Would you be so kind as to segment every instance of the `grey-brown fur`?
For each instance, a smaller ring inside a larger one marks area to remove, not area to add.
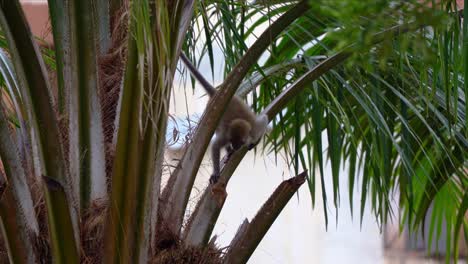
[[[213,173],[210,179],[210,183],[216,183],[219,177],[220,169],[220,154],[221,148],[225,147],[229,156],[234,151],[245,145],[249,146],[249,150],[255,146],[266,131],[268,123],[268,119],[266,115],[257,116],[241,99],[236,96],[234,96],[231,100],[216,130],[216,135],[211,148],[213,163]],[[211,97],[216,93],[216,89],[210,84],[206,80],[191,63],[186,56],[182,53],[181,58],[196,80],[197,79],[210,96]]]

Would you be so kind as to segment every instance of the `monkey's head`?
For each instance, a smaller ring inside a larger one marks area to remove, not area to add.
[[[250,123],[245,120],[241,119],[236,119],[231,122],[229,126],[230,140],[232,146],[234,150],[237,150],[244,145],[248,143],[250,143],[250,133],[252,128],[250,124]]]

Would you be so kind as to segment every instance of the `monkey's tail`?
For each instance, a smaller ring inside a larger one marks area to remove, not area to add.
[[[197,80],[210,96],[212,96],[215,94],[216,90],[201,74],[190,61],[182,51],[180,55],[180,56],[182,60],[186,66],[189,70],[192,76]]]

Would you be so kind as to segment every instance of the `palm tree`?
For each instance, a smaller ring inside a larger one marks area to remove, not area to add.
[[[460,229],[468,230],[465,214],[468,204],[466,97],[468,93],[466,60],[468,44],[463,33],[468,29],[454,3],[449,1],[430,6],[419,1],[378,1],[364,4],[359,1],[273,1],[269,2],[172,0],[166,1],[134,0],[130,1],[48,0],[55,47],[39,49],[29,30],[18,0],[0,1],[0,24],[3,34],[0,70],[3,82],[0,104],[0,131],[1,183],[0,215],[4,247],[11,262],[104,263],[173,263],[178,262],[245,263],[288,201],[306,180],[315,204],[315,189],[320,186],[326,213],[329,194],[325,192],[324,163],[327,158],[331,162],[333,182],[333,206],[340,205],[340,166],[348,164],[350,201],[357,183],[361,188],[361,217],[368,199],[379,224],[387,223],[396,210],[403,212],[402,224],[416,231],[428,216],[432,219],[430,241],[437,238],[443,217],[449,231],[448,252],[453,247],[456,260]],[[226,197],[224,187],[248,150],[241,148],[228,159],[221,173],[219,188],[207,187],[185,225],[183,221],[190,193],[204,154],[225,106],[236,92],[252,102],[252,107],[268,115],[273,128],[262,144],[264,151],[286,152],[297,176],[282,182],[252,220],[243,222],[229,248],[223,252],[210,243],[213,228]],[[160,191],[169,102],[179,56],[182,50],[195,62],[207,57],[214,69],[214,49],[220,47],[224,55],[226,75],[217,93],[209,103],[165,188]],[[390,205],[395,193],[400,195],[397,209]],[[56,76],[56,87],[48,80],[51,73]],[[426,216],[429,206],[433,206],[432,215]]]

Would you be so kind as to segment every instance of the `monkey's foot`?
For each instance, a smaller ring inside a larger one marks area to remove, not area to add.
[[[257,142],[251,143],[249,146],[248,144],[248,149],[249,151],[256,147],[260,141],[260,139],[256,141]]]
[[[219,178],[219,174],[213,174],[210,178],[209,182],[211,183],[209,184],[216,184]]]

